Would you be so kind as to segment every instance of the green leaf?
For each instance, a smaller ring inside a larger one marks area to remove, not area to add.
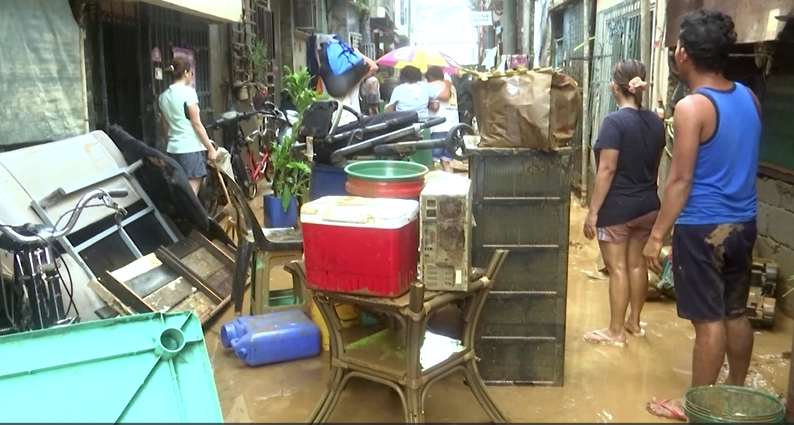
[[[285,212],[287,212],[290,203],[292,198],[292,195],[289,189],[286,189],[284,193],[281,196],[281,201],[282,207]]]

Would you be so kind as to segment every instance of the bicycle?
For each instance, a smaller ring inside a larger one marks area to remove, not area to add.
[[[52,227],[41,224],[27,224],[16,226],[0,223],[0,249],[13,253],[13,279],[10,285],[6,284],[6,279],[0,275],[0,296],[3,302],[2,307],[10,325],[0,330],[0,334],[15,333],[67,325],[79,322],[79,312],[73,300],[73,286],[68,266],[64,263],[70,286],[66,286],[58,264],[61,254],[56,246],[58,240],[71,232],[85,208],[102,206],[116,211],[116,221],[120,224],[127,211],[118,205],[112,198],[122,198],[128,195],[127,189],[96,189],[84,195],[77,203],[76,207],[64,213]],[[62,230],[57,230],[58,224],[68,213],[72,214]],[[62,295],[62,286],[69,297],[69,304],[65,310]],[[88,205],[93,199],[101,199],[102,204]],[[73,307],[75,311],[75,317],[67,317]]]
[[[269,164],[269,148],[273,142],[281,143],[297,119],[297,114],[292,111],[282,112],[271,102],[266,102],[263,109],[246,112],[229,111],[221,115],[219,119],[205,127],[209,130],[222,129],[224,140],[223,145],[230,153],[232,157],[232,168],[236,181],[248,198],[252,199],[256,196],[258,183],[264,178],[271,182],[273,169]],[[243,134],[240,123],[256,116],[262,116],[266,123],[246,137]],[[275,136],[263,142],[262,138],[268,133],[267,126],[270,120],[275,120]],[[255,160],[253,145],[255,140],[259,141],[260,160]],[[243,156],[243,147],[247,152]]]

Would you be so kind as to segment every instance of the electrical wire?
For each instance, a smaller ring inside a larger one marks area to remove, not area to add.
[[[79,310],[74,301],[74,284],[70,270],[66,261],[61,257],[55,258],[55,269],[64,290],[67,294],[69,298],[69,302],[65,314],[67,318],[73,307],[78,318],[80,314]],[[56,221],[54,227],[52,228],[57,229],[60,222],[65,218],[67,214],[73,214],[78,208],[73,208],[64,212]],[[61,265],[58,264],[59,259],[66,271],[69,284],[67,285],[60,270]],[[108,207],[103,204],[84,205],[83,209],[98,207]],[[54,252],[58,251],[52,242],[46,241],[50,247]]]
[[[60,281],[60,285],[69,298],[69,303],[64,314],[68,317],[73,308],[77,317],[80,315],[79,310],[74,300],[74,284],[71,272],[66,261],[58,254],[54,260],[55,270]],[[8,304],[4,292],[3,297],[3,306],[8,320],[14,325],[15,320],[8,308]],[[54,224],[53,229],[57,230],[59,224],[68,214],[76,212],[77,208],[72,208],[63,213]],[[53,253],[58,253],[58,250],[52,241],[48,241],[39,235],[35,235],[41,240],[43,244],[51,249]],[[68,280],[68,286],[65,280],[60,270],[61,266],[65,267]],[[85,205],[82,209],[97,207],[108,207],[103,204]],[[5,279],[0,272],[0,288],[5,288]],[[0,228],[9,228],[13,226],[5,224],[0,224]]]

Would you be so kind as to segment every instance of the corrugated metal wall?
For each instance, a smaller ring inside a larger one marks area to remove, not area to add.
[[[41,141],[58,140],[84,133],[88,123],[82,39],[81,31],[75,21],[68,1],[26,0],[3,0],[0,15],[0,90],[3,101],[0,105],[0,146]]]
[[[584,55],[584,44],[589,37],[588,25],[584,21],[584,1],[590,0],[577,0],[570,3],[562,10],[554,13],[562,16],[557,21],[562,28],[554,31],[560,37],[555,45],[555,63],[560,64],[563,72],[575,79],[581,88],[583,85],[584,71],[586,64],[586,59]],[[581,167],[582,155],[581,151],[582,133],[582,123],[580,119],[570,144],[573,149],[572,155],[573,169],[571,173],[571,184],[581,188]]]
[[[617,110],[617,104],[611,94],[610,84],[612,67],[621,60],[628,59],[639,59],[640,2],[636,0],[627,0],[611,8],[598,13],[596,20],[596,26],[590,87],[590,103],[584,107],[589,108],[592,127],[590,142],[594,144],[601,127],[601,123],[606,115],[613,111]]]

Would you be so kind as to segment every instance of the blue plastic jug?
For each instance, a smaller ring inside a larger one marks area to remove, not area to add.
[[[242,337],[247,333],[269,320],[268,315],[256,315],[252,316],[241,316],[221,326],[220,331],[220,337],[221,343],[224,348],[231,348],[233,345],[233,341]]]
[[[241,338],[231,341],[235,354],[249,366],[257,366],[313,357],[321,354],[321,338],[320,329],[301,310],[290,310],[281,312],[261,315],[267,319],[259,322],[259,326],[247,333]]]

